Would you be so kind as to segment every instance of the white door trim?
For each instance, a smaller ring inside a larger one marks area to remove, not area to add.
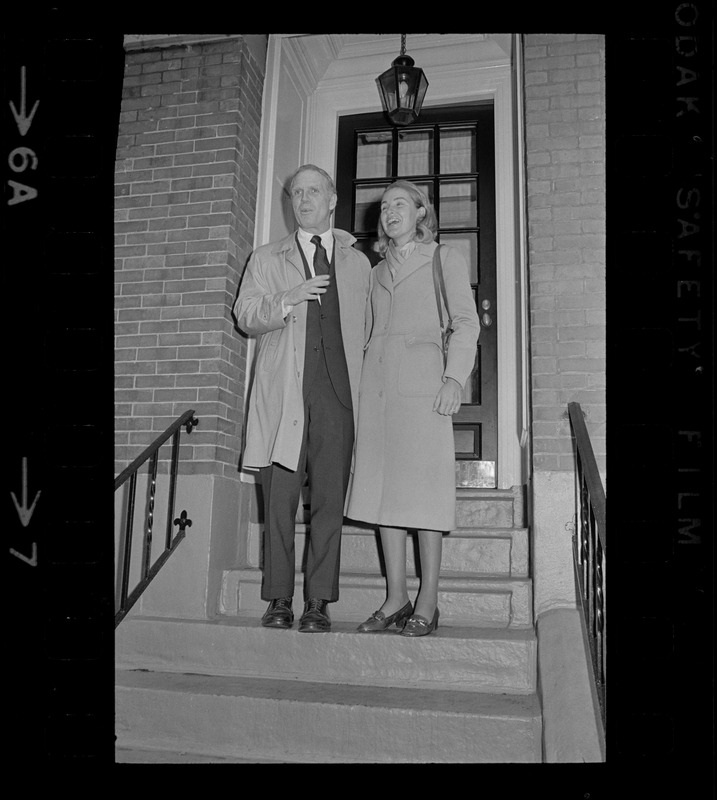
[[[408,52],[426,72],[429,83],[427,106],[445,105],[489,99],[494,102],[496,210],[498,401],[498,489],[525,483],[523,449],[528,446],[527,425],[527,330],[524,317],[527,288],[523,260],[521,213],[521,171],[517,168],[522,134],[512,61],[519,37],[473,37],[472,41],[452,44],[427,35],[421,38],[422,49]],[[315,163],[336,175],[338,118],[342,115],[374,112],[381,109],[375,78],[391,64],[384,37],[379,37],[369,56],[353,43],[350,59],[335,59],[319,66],[297,56],[296,41],[283,34],[271,34],[269,39],[263,113],[257,200],[256,246],[269,241],[269,231],[276,229],[278,206],[276,194],[287,175],[276,176],[275,155],[288,147],[296,149],[295,167],[302,163]],[[278,111],[286,99],[296,104],[298,96],[302,111],[285,125],[277,125]],[[321,37],[323,52],[340,51],[346,37]],[[450,61],[449,48],[455,48],[456,60]],[[494,56],[497,50],[505,56],[501,59]]]

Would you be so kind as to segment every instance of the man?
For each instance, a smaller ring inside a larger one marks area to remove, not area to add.
[[[299,229],[284,239],[258,248],[249,260],[233,310],[239,326],[247,334],[260,335],[254,379],[250,397],[243,466],[260,469],[264,498],[264,566],[262,598],[271,602],[261,621],[265,627],[290,628],[294,619],[292,607],[295,579],[295,521],[301,489],[307,474],[312,504],[304,589],[305,604],[298,629],[303,632],[330,631],[331,624],[327,604],[338,599],[340,548],[345,496],[351,468],[361,366],[363,357],[365,311],[371,267],[366,256],[351,246],[356,238],[329,225],[337,200],[334,182],[325,171],[311,164],[300,167],[290,181],[291,202]]]

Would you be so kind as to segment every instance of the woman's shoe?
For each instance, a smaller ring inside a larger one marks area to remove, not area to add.
[[[410,616],[400,634],[404,636],[422,636],[427,635],[434,631],[438,626],[439,611],[437,607],[432,620],[429,624],[427,619],[419,615],[414,615]]]
[[[410,600],[406,605],[393,614],[387,617],[380,610],[375,612],[364,622],[359,625],[357,629],[360,632],[379,632],[384,631],[394,624],[398,627],[401,627],[403,623],[412,613],[413,607]]]

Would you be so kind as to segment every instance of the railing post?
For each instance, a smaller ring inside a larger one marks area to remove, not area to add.
[[[178,518],[173,520],[179,455],[179,441],[182,425],[186,425],[188,435],[199,422],[191,409],[176,420],[124,470],[115,479],[115,491],[129,480],[128,508],[118,548],[118,560],[122,568],[120,579],[120,603],[115,615],[116,628],[175,550],[185,536],[185,529],[193,524],[185,509]],[[152,565],[151,557],[159,452],[159,447],[171,437],[172,441],[171,462],[169,473],[169,484],[166,539],[164,550]],[[140,582],[130,594],[129,590],[133,525],[135,506],[137,475],[140,467],[150,460],[148,511],[145,522]],[[173,525],[179,525],[180,531],[173,537]]]
[[[128,504],[120,544],[120,548],[119,559],[122,566],[120,585],[120,608],[124,607],[127,601],[131,560],[133,522],[134,516],[137,474],[135,471],[130,478]]]
[[[170,470],[170,476],[169,491],[167,511],[167,519],[165,543],[165,549],[169,548],[171,544],[173,529],[172,519],[174,510],[176,483],[178,469],[179,451],[179,440],[180,432],[179,429],[173,434],[172,441],[172,452]]]
[[[156,489],[156,481],[158,462],[158,450],[152,456],[151,463],[149,493],[149,503],[144,536],[144,541],[142,567],[142,577],[146,578],[149,573],[151,554],[152,540],[154,517],[154,509]]]
[[[590,656],[590,663],[602,725],[605,731],[606,717],[605,701],[606,695],[606,590],[605,495],[580,405],[571,402],[568,406],[568,414],[576,445],[576,468],[577,498],[579,519],[576,523],[574,538],[574,553],[577,587]]]
[[[165,545],[165,550],[170,547],[173,535],[173,521],[179,458],[179,444],[181,429],[177,428],[172,437],[172,451],[170,471],[170,477]],[[187,434],[191,434],[193,427],[198,426],[198,420],[195,416],[185,422]]]

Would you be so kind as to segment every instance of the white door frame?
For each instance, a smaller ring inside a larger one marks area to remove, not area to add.
[[[514,60],[520,57],[520,36],[513,35],[490,37],[486,35],[422,35],[408,38],[419,42],[406,50],[425,71],[429,82],[426,104],[432,106],[464,103],[488,99],[494,102],[496,211],[498,402],[498,441],[497,486],[505,489],[527,482],[528,408],[526,274],[524,260],[524,237],[522,191],[522,105],[515,84]],[[363,37],[337,36],[298,37],[271,33],[268,45],[260,153],[255,247],[289,231],[280,218],[282,183],[300,163],[315,163],[336,175],[337,137],[339,116],[380,111],[380,101],[375,79],[398,53],[399,36],[376,36],[372,42]],[[278,175],[277,157],[284,160],[284,174]]]

